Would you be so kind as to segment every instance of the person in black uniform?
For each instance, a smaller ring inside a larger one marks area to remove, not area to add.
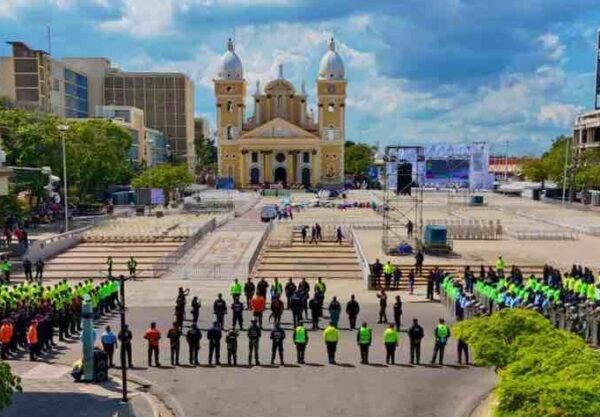
[[[240,298],[236,298],[231,306],[233,316],[232,317],[232,328],[235,329],[237,323],[239,323],[239,326],[240,330],[244,330],[243,327],[243,315],[244,307],[243,303],[238,299]]]
[[[227,312],[227,308],[226,303],[223,299],[221,293],[219,293],[217,298],[214,303],[213,306],[214,313],[216,317],[216,323],[222,330],[224,326],[224,317]]]
[[[213,358],[214,357],[216,365],[220,365],[220,345],[222,334],[221,327],[218,322],[214,322],[212,327],[207,331],[207,338],[209,342],[209,361],[208,359],[209,366],[212,366]]]
[[[306,278],[302,278],[301,282],[299,283],[298,288],[302,293],[303,296],[302,303],[304,311],[304,316],[307,320],[308,318],[308,301],[310,297],[310,285],[306,280]]]
[[[266,281],[264,277],[257,283],[256,290],[257,295],[264,297],[266,299],[269,286],[268,282]]]
[[[383,271],[383,266],[378,258],[375,262],[371,267],[375,286],[378,288],[381,286],[381,278]]]
[[[229,332],[226,337],[227,354],[228,366],[237,366],[237,342],[238,334],[233,327]]]
[[[32,282],[33,280],[32,267],[33,263],[27,258],[23,261],[23,267],[25,275],[25,277],[28,282]]]
[[[351,297],[346,306],[346,312],[348,316],[350,327],[353,331],[356,327],[356,323],[358,315],[360,311],[360,308],[359,304],[355,299],[355,295],[353,294],[352,293]]]
[[[379,315],[379,319],[378,323],[388,323],[386,310],[387,308],[387,295],[385,291],[385,289],[381,289],[380,294],[376,294],[379,299],[379,308],[380,306]]]
[[[252,357],[254,352],[255,362],[256,365],[260,365],[259,358],[259,343],[261,335],[261,329],[258,325],[256,320],[252,320],[251,325],[248,330],[247,334],[249,342],[249,348],[248,365],[252,367]]]
[[[420,365],[421,342],[424,336],[424,331],[422,327],[418,323],[418,319],[414,318],[413,321],[413,325],[409,328],[408,333],[409,338],[410,342],[410,363]]]
[[[199,299],[195,296],[192,300],[191,305],[192,321],[193,323],[197,323],[199,318],[199,312],[201,307],[201,303]]]
[[[120,344],[121,351],[125,352],[120,354],[122,359],[121,367],[127,366],[127,363],[129,368],[133,368],[132,359],[132,341],[133,337],[132,333],[129,329],[129,327],[126,323],[125,325],[118,335],[118,339]]]
[[[402,302],[400,296],[396,296],[395,299],[396,300],[393,306],[394,321],[395,325],[396,331],[400,331],[402,311]]]
[[[186,335],[186,339],[188,343],[189,353],[189,364],[191,365],[198,366],[199,364],[198,355],[200,347],[200,341],[202,337],[202,333],[195,323],[192,323],[191,327],[188,331]]]
[[[311,311],[312,325],[312,329],[314,330],[318,330],[319,328],[319,320],[322,314],[322,305],[317,297],[315,296],[310,300],[309,305]]]
[[[427,285],[426,298],[431,301],[433,301],[434,295],[434,283],[435,279],[433,270],[431,270],[428,275],[427,280]]]
[[[169,340],[170,344],[170,355],[171,365],[174,366],[179,365],[180,342],[181,332],[180,327],[178,322],[173,322],[173,327],[168,331],[167,336]]]
[[[293,320],[293,324],[294,328],[300,324],[302,320],[303,300],[303,294],[301,290],[297,290],[293,295],[291,299],[290,306],[292,312]]]
[[[252,283],[252,278],[249,277],[247,281],[244,286],[244,292],[246,299],[246,306],[247,310],[250,310],[250,306],[251,300],[255,293],[256,288],[253,282]]]
[[[286,336],[284,331],[279,323],[276,323],[271,333],[270,337],[272,341],[272,347],[271,364],[274,364],[276,353],[279,353],[280,364],[284,365],[283,347],[283,343]]]
[[[286,295],[287,307],[287,309],[291,309],[291,299],[295,293],[297,288],[295,283],[293,282],[292,278],[289,278],[289,280],[286,285],[284,290]]]

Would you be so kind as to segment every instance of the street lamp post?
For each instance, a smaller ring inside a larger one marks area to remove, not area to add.
[[[67,177],[66,154],[66,144],[65,139],[66,133],[69,129],[69,126],[65,124],[61,124],[56,127],[61,132],[62,146],[63,172],[64,182],[64,207],[65,215],[64,219],[65,227],[65,232],[68,232],[68,188]]]
[[[125,293],[125,282],[131,278],[131,276],[126,279],[124,275],[120,275],[119,279],[120,283],[120,317],[121,333],[124,337],[124,331],[126,323],[126,316]],[[126,353],[123,345],[123,341],[121,341],[121,348],[120,352],[122,373],[122,401],[126,404],[128,401],[127,388],[127,367],[125,361],[126,357]]]

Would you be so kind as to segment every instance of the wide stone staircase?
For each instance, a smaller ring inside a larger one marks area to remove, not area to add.
[[[44,270],[44,279],[82,279],[95,278],[107,275],[107,259],[110,255],[113,260],[113,275],[117,277],[121,274],[128,275],[127,262],[132,255],[137,261],[137,278],[152,278],[154,274],[153,266],[158,260],[179,248],[183,242],[180,238],[164,238],[159,241],[147,242],[83,242],[72,248],[47,261]]]
[[[285,245],[273,245],[265,244],[260,255],[259,260],[252,274],[255,278],[271,278],[278,277],[284,279],[291,277],[295,280],[303,278],[313,278],[334,279],[338,278],[362,280],[362,274],[357,255],[352,243],[345,242],[341,245],[331,240],[320,241],[317,245],[302,242],[301,232],[299,228],[294,228],[291,244]]]

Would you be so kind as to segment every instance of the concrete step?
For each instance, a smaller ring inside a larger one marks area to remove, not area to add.
[[[321,258],[316,258],[312,256],[307,258],[299,257],[290,258],[288,257],[272,257],[266,254],[265,257],[261,258],[261,265],[285,265],[289,264],[302,266],[307,265],[357,265],[357,261],[354,257],[340,258],[335,258],[335,260],[329,259],[325,257]]]
[[[310,253],[332,253],[330,254],[338,253],[353,254],[355,257],[356,255],[353,247],[337,246],[332,246],[328,247],[324,246],[307,245],[305,246],[296,246],[276,247],[272,247],[268,248],[268,252],[273,253],[303,253],[301,252]]]
[[[297,271],[302,273],[310,271],[325,271],[329,272],[334,271],[362,271],[358,264],[332,264],[326,265],[320,264],[265,264],[261,263],[256,270],[261,271]]]
[[[272,271],[264,271],[253,274],[254,277],[259,279],[263,277],[268,279],[277,277],[282,278],[282,277],[286,278],[290,277],[297,278],[316,278],[321,277],[324,279],[333,279],[337,278],[344,279],[362,279],[362,275],[360,273],[348,271],[332,271],[328,272],[318,271],[310,271],[302,272],[298,271],[297,273],[292,272]]]

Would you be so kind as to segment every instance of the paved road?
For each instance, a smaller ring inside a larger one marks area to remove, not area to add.
[[[349,292],[356,293],[361,305],[361,320],[366,320],[374,327],[375,345],[372,349],[370,366],[360,365],[355,332],[343,330],[338,355],[339,366],[328,365],[321,333],[311,332],[305,367],[297,367],[291,337],[290,312],[285,313],[284,322],[287,333],[285,352],[287,363],[286,367],[272,366],[231,368],[227,367],[210,368],[206,366],[208,350],[204,339],[202,344],[200,368],[185,366],[170,368],[167,344],[164,339],[161,352],[162,368],[147,368],[145,345],[140,338],[151,320],[156,320],[164,335],[173,319],[173,307],[166,307],[165,299],[175,299],[174,283],[160,290],[148,281],[133,284],[130,291],[135,302],[128,312],[128,321],[133,328],[135,340],[134,359],[137,374],[158,384],[180,401],[188,416],[206,415],[211,416],[245,415],[250,413],[267,417],[278,416],[285,412],[292,416],[301,415],[309,410],[314,417],[337,415],[356,416],[459,417],[468,412],[477,400],[492,388],[496,378],[491,370],[456,366],[456,342],[451,339],[447,348],[446,365],[442,368],[426,366],[413,367],[408,364],[408,337],[403,333],[396,366],[385,367],[385,352],[381,341],[384,326],[375,324],[378,310],[375,294],[362,291],[356,282],[337,282],[330,285],[328,295],[339,294],[344,304]],[[439,317],[446,316],[441,304],[425,302],[422,296],[409,297],[405,293],[404,323],[408,324],[412,317],[418,317],[426,331],[422,362],[430,360],[432,345],[432,330]],[[200,317],[201,328],[206,329],[212,320],[209,308],[217,292],[225,289],[227,283],[186,282],[192,289],[192,295],[200,295],[204,304]],[[261,341],[261,360],[264,365],[270,363],[270,342],[266,334]],[[247,340],[244,332],[240,338],[239,361],[245,365],[247,357]],[[181,364],[187,363],[187,345],[182,341]],[[348,325],[344,315],[341,322],[342,329]],[[73,350],[66,355],[65,360],[76,354]],[[232,317],[228,315],[225,320],[228,327]]]

